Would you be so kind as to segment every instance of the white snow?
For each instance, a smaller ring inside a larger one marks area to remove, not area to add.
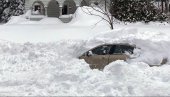
[[[70,15],[62,15],[58,17],[60,18],[72,18],[73,14],[68,14]]]
[[[60,25],[63,24],[62,21],[57,18],[44,18],[37,23],[39,24],[48,24],[46,25],[52,24],[56,24]]]
[[[19,24],[25,22],[31,22],[27,19],[26,19],[22,16],[12,16],[10,20],[9,20],[7,24]]]
[[[167,58],[169,61],[170,55],[169,49],[170,47],[170,25],[167,23],[151,23],[147,24],[139,23],[124,24],[120,22],[119,23],[115,23],[114,30],[110,30],[106,23],[103,21],[96,25],[96,21],[100,21],[100,18],[84,14],[79,8],[70,23],[66,24],[55,18],[45,18],[40,21],[31,21],[23,17],[25,16],[14,17],[6,24],[0,26],[0,96],[66,96],[170,96],[170,66],[170,62],[160,67],[149,67],[149,65],[159,65],[163,58]],[[119,60],[111,63],[102,71],[90,69],[88,64],[83,60],[76,58],[89,49],[103,43],[127,43],[134,44],[141,49],[136,49],[134,55],[138,58],[125,62]]]

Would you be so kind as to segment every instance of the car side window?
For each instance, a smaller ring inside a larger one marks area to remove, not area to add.
[[[121,54],[122,52],[120,46],[121,45],[113,45],[110,50],[109,53],[110,54]]]
[[[112,46],[107,45],[103,45],[103,46],[98,47],[92,50],[92,53],[95,55],[107,55],[108,54],[111,47]]]
[[[122,53],[124,53],[128,52],[129,54],[133,54],[134,47],[127,45],[120,45],[121,50],[122,48]]]
[[[113,45],[110,50],[109,54],[123,54],[127,52],[131,54],[133,54],[134,47],[126,45]]]

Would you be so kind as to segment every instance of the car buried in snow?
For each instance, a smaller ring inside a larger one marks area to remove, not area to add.
[[[92,69],[96,69],[103,70],[105,66],[114,61],[118,60],[122,60],[127,61],[127,60],[137,58],[135,57],[130,56],[133,55],[134,51],[135,48],[136,50],[136,46],[135,45],[125,44],[103,44],[89,50],[79,57],[79,59],[84,59],[89,65],[90,63],[90,68]],[[161,65],[165,64],[167,61],[167,59],[163,59],[161,63]],[[156,65],[150,65],[151,67]]]
[[[93,69],[97,69],[101,70],[104,69],[105,66],[114,61],[119,60],[125,60],[125,61],[130,58],[130,54],[133,54],[133,51],[136,47],[134,45],[124,44],[103,44],[105,45],[100,45],[94,48],[89,50],[83,54],[83,55],[78,58],[80,59],[84,59],[89,65],[90,63],[90,68]]]

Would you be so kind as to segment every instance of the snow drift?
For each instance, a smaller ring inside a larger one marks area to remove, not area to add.
[[[61,20],[57,18],[44,18],[37,23],[38,24],[59,24],[57,25],[63,24]]]
[[[18,24],[26,22],[30,21],[24,18],[26,17],[20,16],[12,16],[11,19],[5,24]]]
[[[61,22],[62,21],[57,18],[50,18],[44,17],[39,21],[31,21],[30,19],[26,19],[24,15],[22,16],[15,16],[11,17],[11,19],[4,25],[15,24],[30,24],[28,25],[35,24],[39,25],[43,24],[41,25],[46,24],[64,24]]]
[[[66,96],[70,95],[75,96],[136,96],[169,96],[170,86],[169,84],[170,80],[169,73],[170,75],[170,65],[166,64],[160,67],[150,67],[146,62],[150,62],[155,65],[160,58],[165,57],[170,58],[169,49],[170,41],[163,37],[165,36],[158,33],[154,35],[149,36],[142,33],[138,33],[136,29],[125,29],[123,30],[111,31],[103,33],[99,33],[97,36],[86,41],[66,40],[56,42],[52,43],[35,43],[37,44],[29,43],[19,44],[8,42],[0,41],[0,65],[1,63],[0,70],[1,70],[0,77],[0,91],[1,91],[0,95],[14,95],[19,96],[23,95],[28,96],[35,96],[39,95],[44,96],[48,96],[59,95]],[[95,70],[91,70],[88,64],[83,60],[79,60],[77,57],[90,48],[95,46],[99,44],[108,43],[130,43],[138,46],[142,50],[135,53],[142,55],[133,61],[126,62],[120,61],[113,62],[107,66],[105,68],[103,71]],[[156,40],[159,38],[163,39],[160,41]],[[126,34],[120,34],[126,32],[130,32]],[[153,61],[148,59],[156,59]],[[141,35],[144,37],[137,37]]]

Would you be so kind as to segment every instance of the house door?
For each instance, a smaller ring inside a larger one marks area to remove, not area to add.
[[[60,15],[59,3],[55,0],[52,0],[48,3],[47,12],[48,17],[59,17]]]
[[[68,6],[66,5],[64,5],[62,11],[63,16],[64,15],[68,14]]]
[[[64,3],[62,13],[63,15],[70,14],[74,14],[77,8],[75,2],[72,0],[66,0]]]

